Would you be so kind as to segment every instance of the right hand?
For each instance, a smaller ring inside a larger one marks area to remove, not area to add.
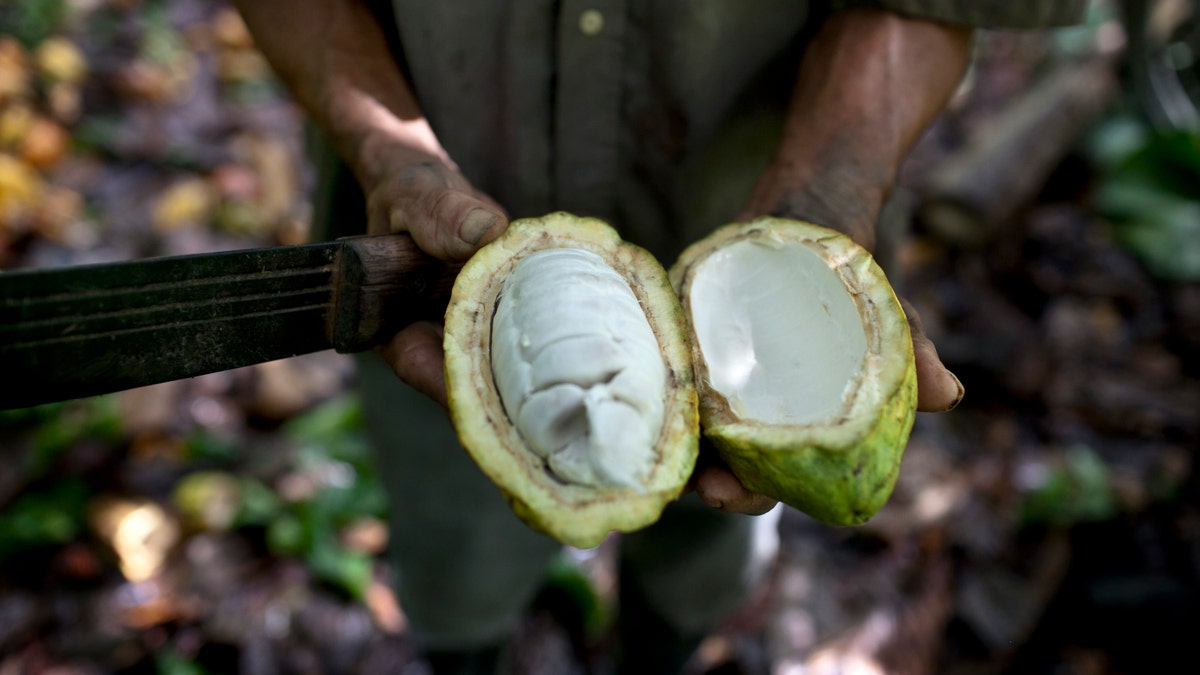
[[[417,163],[404,163],[379,173],[377,178],[365,186],[368,218],[368,232],[374,234],[408,232],[422,251],[435,258],[449,262],[463,262],[483,246],[496,238],[507,228],[509,219],[502,207],[489,197],[478,191],[456,169],[433,159]],[[420,321],[405,327],[388,341],[376,348],[376,352],[390,365],[398,377],[445,408],[447,404],[443,370],[442,327],[440,322]]]

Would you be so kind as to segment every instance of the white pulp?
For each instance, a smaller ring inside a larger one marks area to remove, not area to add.
[[[630,285],[597,254],[578,249],[557,248],[536,252],[523,259],[505,282],[493,317],[491,351],[493,375],[506,413],[528,446],[563,481],[585,485],[636,486],[655,464],[655,443],[661,430],[667,372],[653,331]]]
[[[745,239],[715,252],[701,262],[690,285],[690,310],[698,343],[707,367],[711,385],[728,400],[733,412],[741,418],[772,424],[806,424],[824,420],[838,413],[866,356],[866,335],[857,307],[840,278],[821,256],[802,244],[764,244]]]

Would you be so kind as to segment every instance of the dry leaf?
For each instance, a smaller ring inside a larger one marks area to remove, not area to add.
[[[52,84],[46,91],[47,107],[54,118],[64,123],[69,124],[76,122],[79,118],[82,108],[81,92],[77,84],[61,82]]]
[[[23,141],[28,134],[36,117],[32,108],[23,101],[5,106],[0,113],[0,148],[7,150],[15,150]]]
[[[32,225],[34,211],[42,196],[45,187],[39,174],[24,161],[6,154],[0,153],[0,230],[12,233],[22,232]]]
[[[387,524],[381,519],[370,517],[364,517],[351,523],[340,532],[339,538],[343,546],[348,550],[374,556],[382,554],[386,548],[388,540],[388,531]]]
[[[67,154],[70,142],[70,136],[63,127],[54,121],[44,117],[36,117],[31,124],[19,148],[20,154],[25,161],[39,169],[46,170],[58,165]]]
[[[82,195],[71,189],[48,184],[34,212],[33,226],[40,235],[52,241],[65,244],[78,243],[82,233],[74,226],[79,225],[84,203]]]
[[[24,100],[32,94],[30,72],[27,53],[22,45],[14,38],[7,36],[0,36],[0,104],[16,100]]]
[[[232,8],[224,8],[217,13],[212,22],[212,33],[217,42],[223,47],[231,49],[250,49],[254,47],[253,39],[240,14]]]
[[[131,582],[145,581],[155,576],[162,568],[171,549],[179,539],[179,528],[173,517],[157,504],[149,500],[124,497],[102,496],[93,501],[89,508],[89,521],[96,534],[116,555],[121,572]]]
[[[218,77],[225,82],[251,82],[266,79],[272,73],[269,64],[259,52],[251,50],[224,50],[218,53],[218,63],[217,67]]]
[[[177,183],[169,188],[160,196],[153,209],[152,220],[155,230],[161,233],[165,233],[191,227],[206,226],[213,214],[215,206],[215,198],[211,187],[207,181],[197,178],[190,178]]]
[[[228,530],[233,526],[241,505],[241,493],[238,481],[232,474],[219,471],[200,471],[189,474],[180,481],[172,492],[172,500],[182,516],[185,523],[197,530],[223,532]]]
[[[35,60],[39,71],[43,78],[51,82],[75,84],[81,82],[88,72],[88,64],[84,55],[74,43],[64,37],[52,37],[42,42],[35,51]]]

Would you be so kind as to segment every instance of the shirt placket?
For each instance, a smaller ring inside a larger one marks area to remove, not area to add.
[[[624,3],[616,0],[563,0],[558,21],[557,73],[554,95],[554,164],[555,196],[558,207],[578,214],[612,218],[620,160],[619,151],[622,63],[626,13]]]

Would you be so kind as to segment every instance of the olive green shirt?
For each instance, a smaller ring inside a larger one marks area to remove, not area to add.
[[[671,257],[692,239],[734,216],[773,152],[804,42],[820,18],[836,7],[871,6],[918,17],[995,28],[1039,28],[1077,22],[1087,0],[892,0],[828,3],[793,0],[494,0],[490,2],[391,0],[402,60],[422,107],[444,147],[474,185],[496,198],[515,218],[561,210],[604,218],[661,257]]]

